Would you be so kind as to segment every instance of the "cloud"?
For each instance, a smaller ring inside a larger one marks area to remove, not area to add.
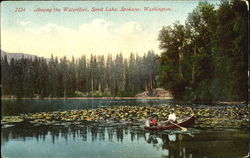
[[[124,56],[129,56],[130,52],[141,54],[145,53],[149,50],[155,50],[158,48],[158,44],[156,40],[156,34],[150,33],[139,23],[134,21],[129,21],[119,25],[107,20],[103,19],[95,19],[88,23],[82,23],[79,27],[75,29],[69,28],[52,23],[47,24],[43,26],[37,27],[26,27],[25,29],[26,33],[15,33],[15,38],[8,38],[4,39],[5,47],[7,46],[11,47],[11,41],[17,43],[18,49],[22,49],[22,52],[32,53],[35,52],[39,52],[39,54],[50,58],[50,54],[52,53],[57,56],[61,56],[65,55],[69,57],[72,55],[79,56],[84,53],[87,54],[105,54],[109,53],[114,55],[122,52]]]
[[[68,29],[68,28],[57,25],[57,24],[56,24],[51,23],[47,24],[43,26],[35,28],[26,28],[26,30],[32,33],[37,34],[48,34],[53,35],[53,36],[57,34],[58,35],[62,34],[62,35],[66,33],[69,34],[67,33],[72,33],[71,29]]]
[[[140,33],[142,30],[142,26],[139,24],[133,21],[129,22],[128,22],[123,25],[120,29],[117,29],[117,32],[120,32],[121,34],[128,35],[132,35]]]

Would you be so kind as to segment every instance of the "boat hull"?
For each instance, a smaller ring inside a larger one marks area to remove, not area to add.
[[[144,127],[144,129],[149,130],[169,130],[179,128],[181,128],[175,125],[169,125],[167,126],[156,126],[148,127]],[[194,124],[195,123],[195,119],[194,115],[190,117],[186,120],[182,122],[176,124],[182,127],[188,127]]]

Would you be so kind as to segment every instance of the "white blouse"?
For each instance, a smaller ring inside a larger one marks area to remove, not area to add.
[[[169,113],[168,120],[175,121],[176,121],[176,115],[173,113],[171,113],[170,115]]]

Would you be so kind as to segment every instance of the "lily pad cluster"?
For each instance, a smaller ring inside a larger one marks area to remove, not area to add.
[[[24,118],[20,116],[4,116],[1,121],[1,124],[6,122],[7,124],[7,122],[10,123],[16,123],[24,121]]]
[[[249,110],[247,106],[242,106],[244,107],[230,107],[218,108],[212,107],[199,109],[195,109],[195,113],[197,117],[197,121],[196,126],[200,127],[211,128],[209,127],[222,128],[235,128],[248,127],[249,125]]]
[[[74,110],[66,111],[46,112],[31,114],[23,114],[19,116],[3,116],[1,122],[4,123],[11,123],[15,122],[28,121],[36,125],[42,124],[45,125],[55,125],[62,122],[70,122],[89,121],[106,122],[110,121],[139,123],[143,124],[145,120],[149,117],[155,117],[159,120],[167,120],[169,114],[171,110],[169,109],[173,109],[178,119],[179,118],[190,116],[193,114],[196,116],[196,124],[193,126],[202,128],[211,127],[231,127],[229,128],[247,127],[249,123],[249,113],[247,107],[233,107],[227,106],[223,108],[210,107],[202,108],[194,108],[186,106],[182,106],[176,105],[174,106],[164,105],[161,106],[124,106],[106,107],[94,109],[90,109]]]

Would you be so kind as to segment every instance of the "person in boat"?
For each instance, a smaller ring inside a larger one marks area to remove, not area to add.
[[[153,126],[157,126],[158,124],[158,122],[155,116],[151,121],[151,125]]]
[[[151,119],[152,118],[148,118],[145,123],[146,128],[147,127],[150,127]]]
[[[168,120],[166,121],[170,121],[176,123],[177,123],[177,119],[173,109],[172,110],[171,108],[170,113],[168,117]]]

